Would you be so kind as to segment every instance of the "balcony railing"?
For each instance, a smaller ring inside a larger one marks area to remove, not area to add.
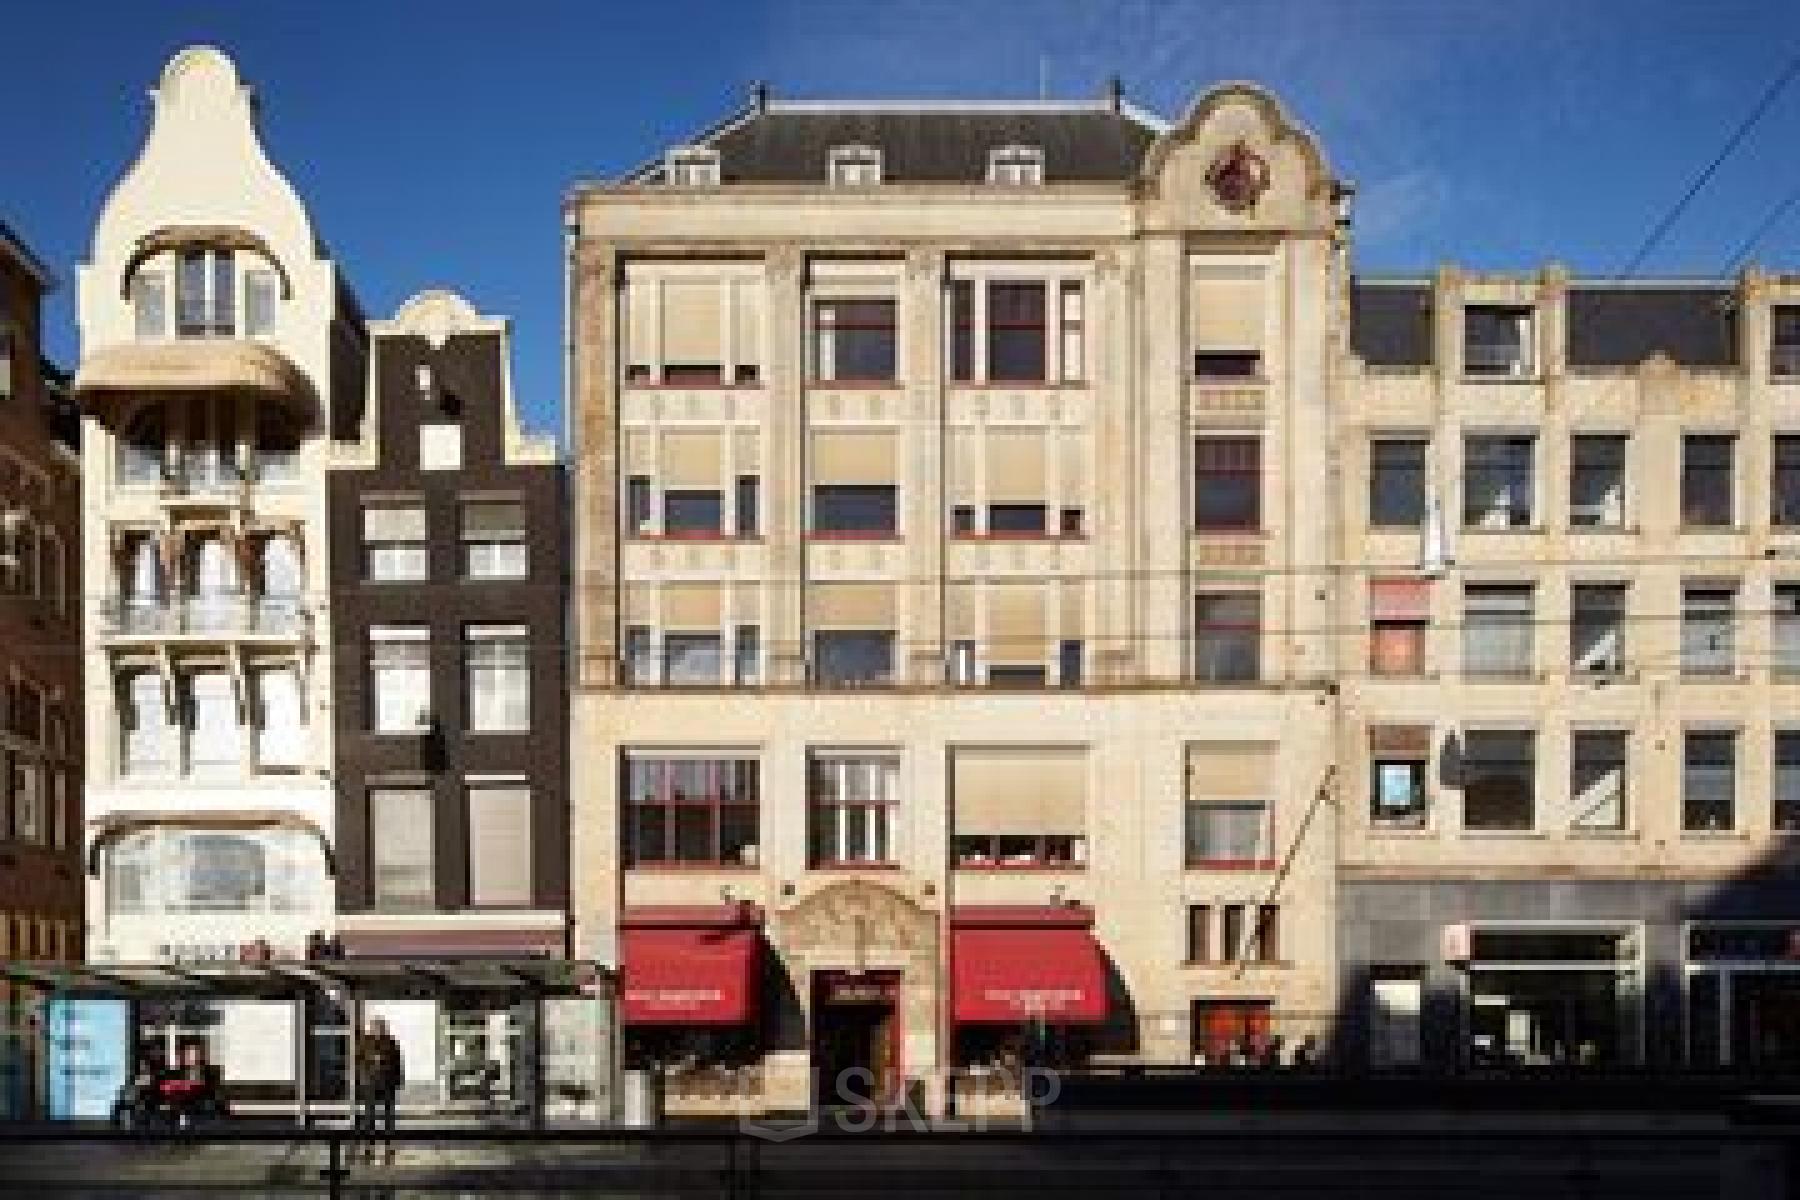
[[[304,631],[306,614],[297,601],[248,596],[179,596],[146,602],[128,601],[111,603],[102,611],[100,625],[104,635],[158,637],[201,635],[294,637]]]

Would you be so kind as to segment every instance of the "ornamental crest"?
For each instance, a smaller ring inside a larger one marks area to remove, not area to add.
[[[1270,174],[1267,162],[1240,139],[1220,153],[1208,169],[1205,178],[1221,206],[1231,213],[1242,213],[1252,208],[1269,186]]]

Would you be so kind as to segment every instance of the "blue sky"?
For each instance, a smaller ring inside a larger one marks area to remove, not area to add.
[[[66,2],[9,6],[7,70],[0,72],[0,110],[11,114],[0,173],[0,212],[66,280],[109,184],[136,151],[149,116],[145,91],[174,49],[207,40],[231,53],[262,96],[265,136],[373,315],[385,315],[419,287],[448,284],[515,322],[516,381],[528,419],[542,429],[560,426],[559,200],[571,180],[617,174],[739,104],[756,78],[786,96],[1037,96],[1094,96],[1115,70],[1137,102],[1176,115],[1199,88],[1226,77],[1264,81],[1323,139],[1335,171],[1358,184],[1357,264],[1367,271],[1422,269],[1447,260],[1483,268],[1530,267],[1552,259],[1592,273],[1616,271],[1800,46],[1800,5],[1780,0],[865,0],[655,0],[651,3],[440,0],[436,2]],[[1800,82],[1796,80],[1646,265],[1647,274],[1712,273],[1800,181]],[[1755,258],[1800,270],[1800,205],[1769,233]],[[67,287],[50,302],[51,352],[74,358],[72,298]]]

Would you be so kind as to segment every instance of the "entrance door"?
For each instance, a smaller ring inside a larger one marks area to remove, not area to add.
[[[1800,1066],[1800,974],[1781,972],[1745,972],[1734,975],[1732,987],[1732,1062],[1735,1067],[1758,1070],[1792,1070]]]
[[[898,973],[819,972],[814,974],[812,1016],[812,1062],[815,1074],[815,1101],[825,1107],[885,1105],[895,1102],[898,1094]]]

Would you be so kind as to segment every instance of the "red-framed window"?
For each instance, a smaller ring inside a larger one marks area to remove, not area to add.
[[[760,799],[759,764],[756,759],[666,758],[633,755],[623,764],[626,816],[622,832],[626,866],[755,866],[758,860]]]

